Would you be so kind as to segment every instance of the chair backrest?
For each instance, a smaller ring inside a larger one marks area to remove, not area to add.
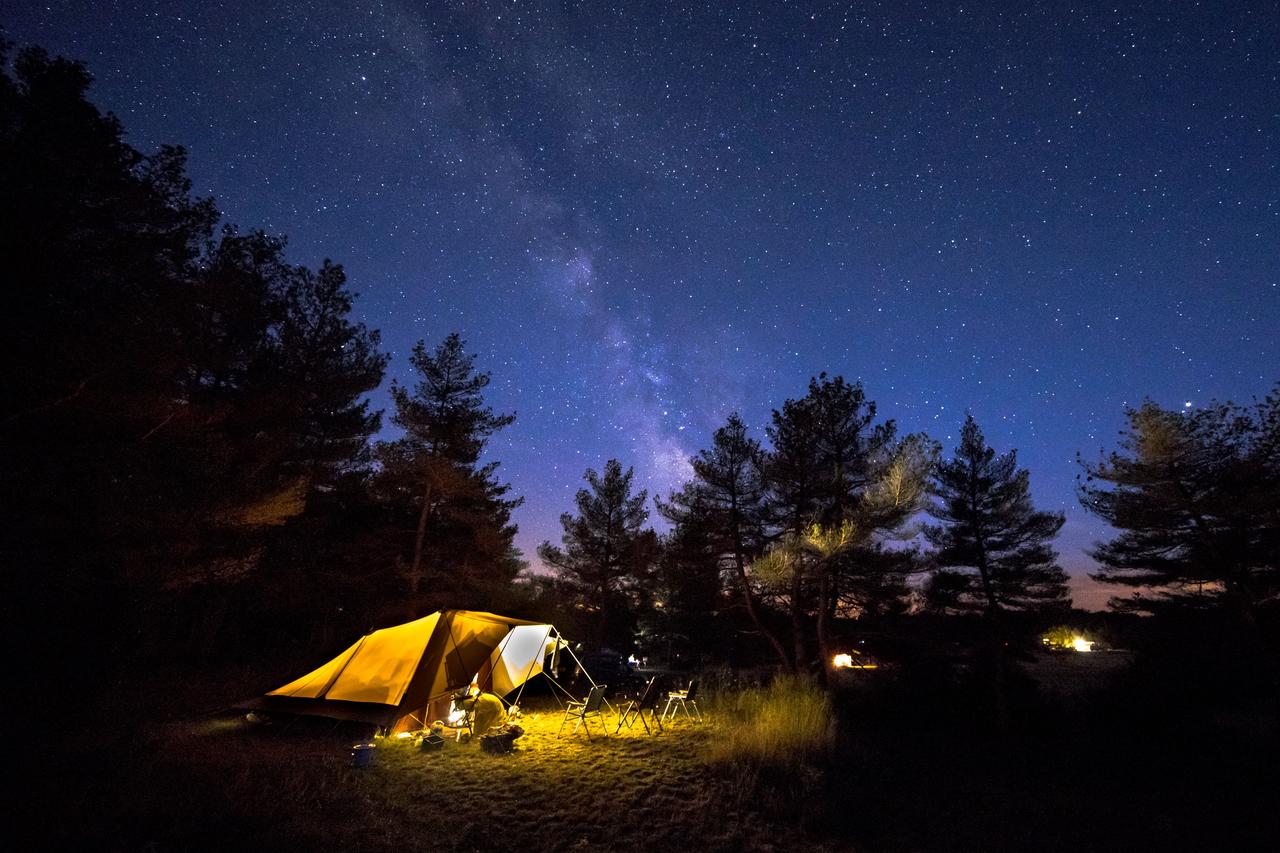
[[[686,693],[685,700],[695,700],[699,688],[700,680],[695,678],[690,681]]]
[[[591,713],[599,711],[604,700],[605,690],[605,685],[596,685],[590,690],[583,709],[583,713]]]
[[[656,689],[657,675],[648,680],[639,698],[636,703],[636,708],[642,710],[648,709],[656,706],[659,697]]]

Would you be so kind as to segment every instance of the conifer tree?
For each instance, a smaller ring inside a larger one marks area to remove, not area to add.
[[[454,332],[431,352],[419,340],[409,360],[421,377],[411,390],[397,383],[391,388],[395,411],[391,420],[405,431],[403,438],[379,445],[379,489],[392,506],[412,508],[413,528],[409,558],[403,569],[411,597],[416,596],[431,573],[449,568],[449,580],[475,594],[475,583],[502,586],[520,570],[511,544],[516,531],[509,514],[521,501],[507,498],[509,487],[496,478],[497,462],[480,463],[488,438],[514,421],[514,414],[497,414],[484,403],[483,392],[491,380],[490,374],[475,370],[475,356],[466,352],[463,340]],[[429,542],[434,545],[430,566],[427,558]]]
[[[795,665],[800,668],[808,658],[807,629],[810,615],[816,616],[816,635],[821,659],[828,662],[829,628],[842,602],[849,604],[895,588],[906,589],[899,583],[888,583],[884,570],[896,574],[907,565],[901,560],[884,560],[878,542],[898,529],[918,510],[926,472],[932,460],[932,445],[920,435],[897,440],[893,421],[875,425],[876,405],[867,399],[861,385],[823,374],[811,380],[806,397],[787,401],[775,412],[767,432],[773,446],[765,467],[769,489],[766,501],[775,544],[769,556],[756,564],[786,596],[790,612]]]
[[[641,619],[640,636],[645,651],[661,656],[668,666],[699,662],[710,650],[721,646],[717,618],[722,610],[721,554],[716,544],[717,532],[714,528],[714,515],[695,505],[666,535],[659,537],[659,552],[649,584],[651,600]]]
[[[1132,598],[1111,600],[1118,609],[1152,611],[1223,606],[1252,627],[1259,605],[1280,600],[1280,385],[1266,399],[1251,407],[1219,403],[1187,412],[1166,410],[1151,402],[1128,412],[1128,427],[1121,437],[1121,449],[1096,463],[1081,463],[1087,476],[1078,489],[1083,506],[1119,531],[1110,541],[1099,544],[1091,554],[1104,567],[1092,576],[1099,581],[1140,589]]]
[[[563,531],[561,548],[544,541],[537,552],[543,562],[557,573],[560,579],[574,594],[577,604],[590,614],[594,623],[594,640],[599,646],[623,636],[621,631],[614,630],[620,611],[636,611],[647,596],[647,587],[657,552],[657,539],[653,531],[642,527],[648,518],[646,490],[632,495],[633,468],[623,470],[619,461],[610,459],[601,474],[589,468],[584,475],[589,487],[578,491],[575,498],[577,514],[566,513],[561,516]]]
[[[747,568],[763,552],[765,544],[765,507],[766,487],[763,470],[765,456],[759,442],[749,436],[745,422],[735,413],[713,434],[712,448],[702,450],[690,461],[695,479],[666,501],[658,503],[659,512],[679,528],[683,525],[705,530],[721,564],[733,579],[733,585],[753,625],[770,644],[782,665],[789,668],[792,663],[774,628],[767,624],[767,616]]]
[[[379,421],[361,398],[380,382],[384,361],[375,335],[349,319],[353,299],[339,267],[328,264],[317,273],[285,262],[283,239],[226,229],[215,237],[218,214],[212,200],[191,198],[183,150],[169,146],[147,155],[127,145],[119,121],[98,111],[86,97],[91,78],[82,66],[29,48],[11,65],[0,55],[0,244],[12,283],[0,416],[4,515],[19,534],[6,542],[7,564],[23,568],[10,574],[41,619],[78,612],[90,618],[154,618],[207,643],[232,607],[231,586],[252,588],[254,606],[270,597],[264,554],[285,525],[302,517],[319,490],[362,461],[365,442]],[[90,629],[83,636],[157,636],[157,645],[179,646],[165,630],[128,632]],[[111,606],[117,594],[129,607]]]
[[[1065,521],[1063,514],[1037,511],[1032,505],[1027,469],[1018,469],[1015,450],[997,457],[971,415],[966,418],[954,458],[937,464],[934,474],[934,494],[940,499],[929,507],[929,514],[944,524],[928,527],[925,534],[937,550],[934,562],[948,573],[936,586],[952,601],[993,615],[1008,610],[1036,610],[1069,606],[1065,574],[1049,544]]]

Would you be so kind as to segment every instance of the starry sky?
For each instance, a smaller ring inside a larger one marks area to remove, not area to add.
[[[187,145],[195,193],[214,196],[228,221],[289,235],[291,260],[312,265],[329,256],[347,266],[363,321],[382,330],[393,376],[406,379],[409,347],[459,330],[494,379],[489,401],[519,417],[490,447],[525,505],[516,512],[524,554],[558,531],[584,470],[616,457],[636,468],[638,484],[662,495],[684,480],[687,460],[736,409],[761,437],[770,412],[821,370],[858,380],[903,431],[928,431],[951,451],[967,408],[998,450],[1017,447],[1039,507],[1067,513],[1058,547],[1075,580],[1076,603],[1098,607],[1107,595],[1086,579],[1085,547],[1108,531],[1075,503],[1076,456],[1114,447],[1125,407],[1149,397],[1169,408],[1265,395],[1280,375],[1280,13],[1272,2],[1246,3],[635,2],[141,2],[0,0],[7,38],[85,61],[96,77],[93,100],[120,117],[134,146]]]

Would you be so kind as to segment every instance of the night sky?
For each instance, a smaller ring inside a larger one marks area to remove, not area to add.
[[[516,514],[526,558],[543,538],[555,539],[585,469],[619,457],[653,495],[679,485],[691,456],[734,409],[762,436],[769,412],[821,370],[858,380],[904,431],[926,430],[951,451],[967,408],[997,449],[1018,448],[1040,507],[1067,512],[1058,550],[1078,581],[1077,604],[1100,605],[1082,548],[1108,531],[1077,506],[1075,456],[1114,447],[1124,408],[1148,396],[1169,408],[1266,394],[1280,372],[1280,13],[1274,3],[844,3],[660,3],[2,2],[7,38],[85,61],[95,75],[94,102],[120,116],[136,148],[186,144],[196,194],[215,196],[228,221],[289,235],[291,260],[313,266],[326,256],[346,264],[364,321],[382,330],[393,376],[405,378],[410,345],[459,330],[494,378],[489,401],[519,417],[490,447],[525,505]]]

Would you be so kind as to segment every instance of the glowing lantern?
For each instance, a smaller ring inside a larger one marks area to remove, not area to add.
[[[1080,636],[1075,636],[1072,640],[1072,648],[1078,652],[1091,652],[1095,643]]]
[[[853,660],[851,654],[843,653],[834,656],[832,662],[834,668],[849,668],[853,667]]]

